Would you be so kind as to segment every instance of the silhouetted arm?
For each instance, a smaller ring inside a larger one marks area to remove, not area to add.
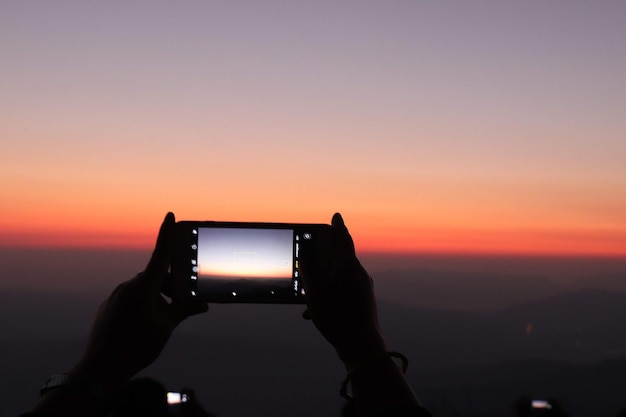
[[[340,215],[336,213],[332,220],[332,230],[314,242],[303,242],[302,250],[301,271],[306,291],[307,310],[304,317],[311,319],[322,334],[334,347],[351,376],[350,382],[357,412],[361,416],[425,416],[430,415],[423,409],[401,370],[388,355],[386,343],[381,333],[371,278],[356,257],[353,241]]]
[[[96,389],[97,396],[91,388],[83,390],[70,387],[55,388],[44,394],[34,408],[34,412],[42,412],[46,415],[73,416],[95,416],[102,415],[106,406],[103,402],[134,375],[150,364],[158,357],[176,326],[188,316],[206,311],[207,307],[206,303],[192,300],[166,302],[161,293],[168,275],[171,258],[175,220],[173,213],[168,213],[161,227],[154,252],[145,270],[134,278],[119,285],[99,309],[92,327],[86,351],[81,359],[67,374],[77,382]]]

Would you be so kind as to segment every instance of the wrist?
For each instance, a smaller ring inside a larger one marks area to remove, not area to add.
[[[388,370],[393,358],[397,358],[402,361],[401,368],[402,373],[406,373],[408,365],[408,359],[401,353],[394,351],[390,351],[370,357],[348,370],[345,378],[341,385],[340,394],[343,397],[349,400],[353,398],[348,393],[348,383],[354,378],[360,376],[357,374],[382,375]]]
[[[387,351],[387,346],[382,336],[377,332],[365,338],[354,338],[349,344],[345,344],[342,346],[335,346],[339,357],[348,371],[353,369],[357,366],[370,358],[384,355]]]
[[[115,366],[109,366],[83,359],[70,370],[66,375],[79,379],[91,381],[99,384],[107,395],[115,392],[132,378],[133,374]]]
[[[64,373],[51,376],[40,390],[40,396],[41,398],[32,411],[38,412],[53,413],[60,415],[104,416],[109,414],[111,404],[112,392],[107,392],[99,381],[80,376],[71,375],[68,373]]]

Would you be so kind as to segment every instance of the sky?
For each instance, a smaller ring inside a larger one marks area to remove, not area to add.
[[[178,219],[239,221],[328,222],[335,211],[342,212],[360,250],[393,253],[505,253],[626,256],[626,3],[622,1],[476,2],[364,1],[187,1],[84,2],[85,1],[2,1],[0,12],[0,247],[150,248],[165,212],[174,211]]]

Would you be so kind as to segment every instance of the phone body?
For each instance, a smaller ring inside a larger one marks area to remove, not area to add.
[[[174,277],[175,294],[180,297],[196,297],[207,302],[224,303],[262,303],[285,304],[304,303],[305,292],[298,269],[299,265],[301,243],[305,240],[316,240],[329,231],[332,226],[323,224],[193,221],[181,221],[176,223],[176,242],[172,265],[172,273]]]
[[[548,410],[552,409],[552,405],[549,401],[545,400],[532,400],[531,403],[531,408],[534,409],[539,409],[544,410],[542,409]]]
[[[167,401],[168,405],[175,405],[187,402],[189,399],[187,394],[179,392],[169,391],[167,393]]]

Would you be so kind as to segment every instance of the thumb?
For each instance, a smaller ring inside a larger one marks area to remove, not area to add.
[[[180,301],[177,302],[175,301],[168,305],[169,309],[169,314],[171,318],[177,322],[180,322],[191,316],[204,313],[208,311],[208,304],[203,301],[195,299]]]

